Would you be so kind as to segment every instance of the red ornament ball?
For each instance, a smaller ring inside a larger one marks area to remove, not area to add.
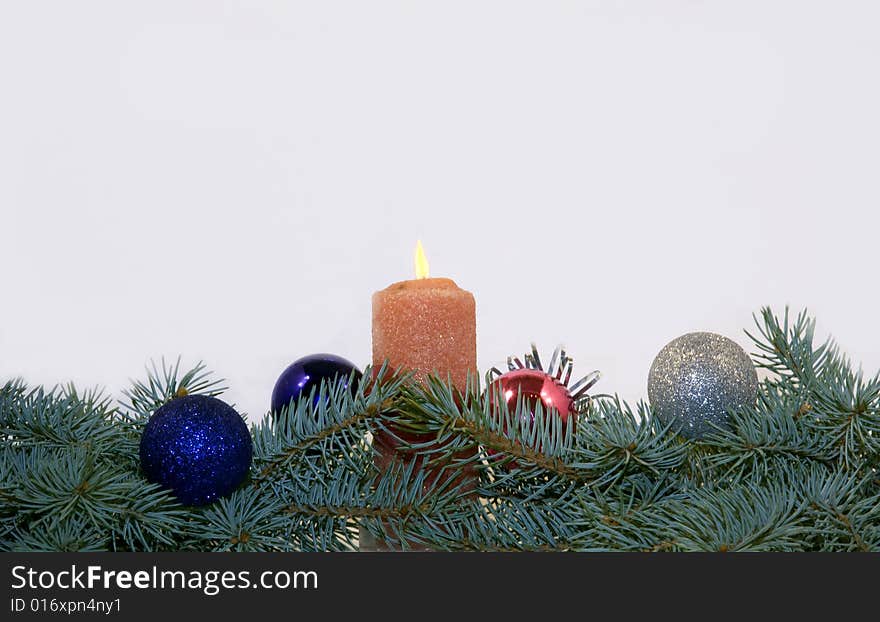
[[[522,418],[516,425],[533,429],[536,413],[539,403],[543,413],[556,413],[565,431],[574,432],[578,415],[589,401],[588,391],[602,376],[597,370],[571,384],[572,360],[561,346],[557,347],[550,360],[549,368],[544,369],[536,345],[532,344],[530,353],[525,355],[525,364],[517,357],[508,357],[508,372],[503,374],[498,368],[493,367],[487,376],[490,407],[495,415],[500,414],[499,401],[503,399],[507,405],[507,411]],[[509,468],[517,468],[516,459],[502,462]],[[487,455],[496,457],[500,452],[487,447]],[[506,435],[509,421],[501,421]],[[540,440],[534,450],[543,452]],[[520,403],[523,409],[517,413]]]
[[[524,368],[507,372],[492,382],[489,387],[490,399],[494,401],[497,395],[502,397],[506,401],[510,412],[515,412],[520,395],[527,406],[531,415],[531,422],[534,422],[536,405],[540,402],[545,413],[554,408],[558,411],[563,423],[567,424],[570,417],[574,425],[577,413],[574,400],[566,386],[542,370]]]

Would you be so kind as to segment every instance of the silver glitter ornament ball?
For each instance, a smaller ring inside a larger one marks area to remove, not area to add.
[[[648,393],[652,411],[664,425],[672,423],[672,428],[687,438],[699,439],[716,430],[716,425],[724,429],[728,424],[728,411],[755,404],[758,383],[756,371],[748,355],[738,344],[723,336],[707,332],[696,332],[684,335],[667,344],[656,357],[650,369],[648,380]]]

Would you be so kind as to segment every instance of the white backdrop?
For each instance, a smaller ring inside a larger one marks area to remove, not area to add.
[[[764,305],[808,307],[870,374],[880,365],[876,284],[880,148],[880,10],[875,2],[624,2],[500,1],[130,2],[0,2],[0,380],[21,375],[33,383],[75,382],[119,392],[151,357],[202,359],[230,382],[229,399],[255,419],[266,410],[274,380],[287,363],[308,352],[331,351],[365,365],[370,358],[370,295],[393,281],[411,278],[414,241],[422,238],[435,276],[450,276],[477,298],[479,363],[484,370],[537,341],[545,352],[564,341],[582,372],[602,369],[601,391],[642,399],[650,361],[667,341],[689,330],[718,331],[747,346],[752,313]]]

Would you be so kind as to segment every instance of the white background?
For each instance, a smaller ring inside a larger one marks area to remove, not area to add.
[[[642,399],[650,362],[665,342],[687,331],[712,329],[750,347],[742,332],[761,305],[807,307],[870,374],[880,365],[876,280],[880,150],[880,10],[874,2],[620,2],[502,1],[129,2],[1,1],[0,9],[0,379],[22,375],[32,383],[75,382],[119,392],[154,357],[203,359],[230,383],[229,399],[255,420],[267,409],[273,382],[287,363],[308,352],[331,351],[365,365],[370,359],[370,295],[394,281],[411,278],[414,241],[422,238],[435,276],[450,276],[477,298],[479,363],[483,370],[537,341],[545,352],[564,341],[582,372],[602,369],[601,391]]]

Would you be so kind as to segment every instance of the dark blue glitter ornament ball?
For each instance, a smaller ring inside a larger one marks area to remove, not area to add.
[[[229,494],[241,484],[249,472],[253,451],[250,433],[241,416],[231,407],[219,399],[201,395],[190,395],[174,399],[159,408],[150,418],[144,429],[140,444],[141,466],[148,480],[171,489],[183,505],[204,505]]]
[[[303,395],[308,396],[314,387],[315,391],[315,401],[318,402],[318,393],[322,381],[343,381],[347,383],[349,378],[353,378],[350,389],[355,392],[362,377],[361,373],[351,361],[332,354],[322,353],[305,356],[295,361],[284,370],[276,382],[272,393],[271,404],[271,410],[276,415],[289,406],[292,400],[296,400]]]

